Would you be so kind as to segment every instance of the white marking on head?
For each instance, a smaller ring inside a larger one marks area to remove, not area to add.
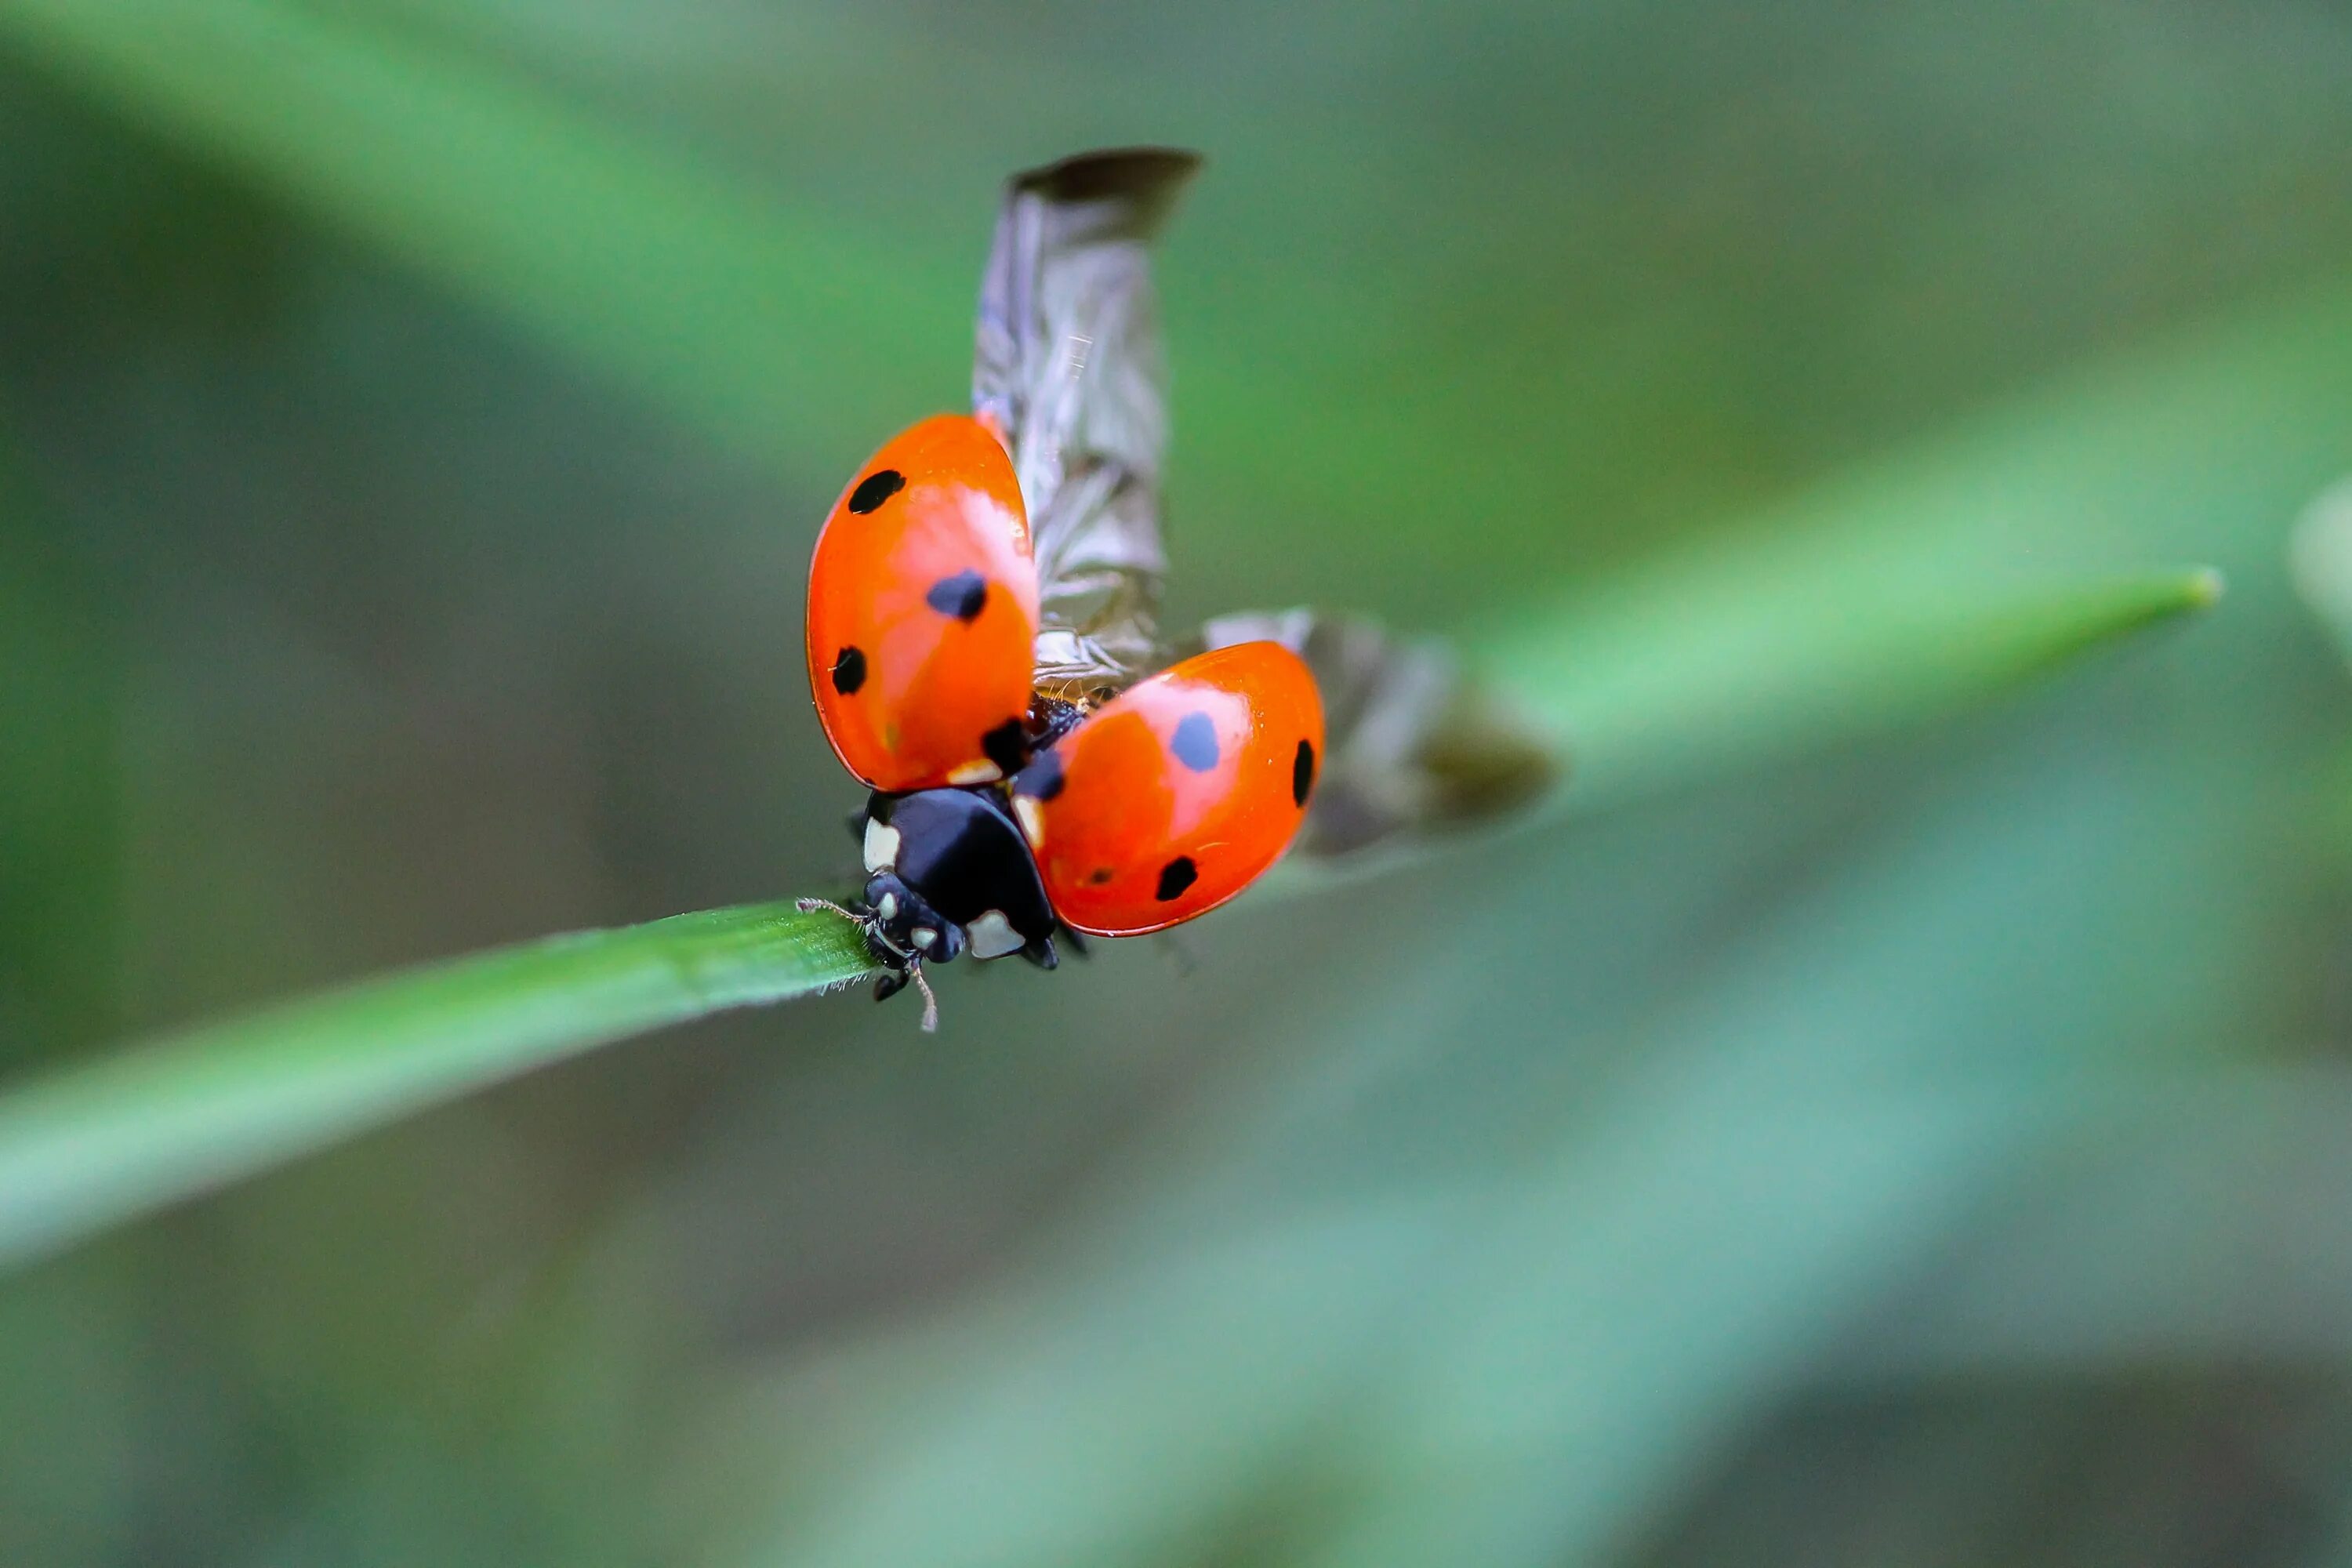
[[[866,870],[871,874],[895,869],[901,837],[898,830],[877,819],[869,818],[865,830],[863,853]]]
[[[910,940],[916,948],[927,951],[938,942],[940,933],[936,929],[926,927],[917,929],[911,933]]]
[[[950,771],[947,776],[949,784],[956,786],[965,786],[992,783],[1001,780],[1003,775],[1002,768],[992,761],[982,760],[962,764]]]
[[[968,923],[965,928],[967,943],[975,959],[991,959],[1018,951],[1026,945],[1026,940],[1013,929],[1005,914],[998,910],[989,910]]]
[[[1015,794],[1012,800],[1013,813],[1025,837],[1033,850],[1042,848],[1045,837],[1045,813],[1043,804],[1033,796]]]
[[[885,892],[877,906],[876,912],[880,919],[887,921],[894,918],[898,910],[898,901],[894,892]]]

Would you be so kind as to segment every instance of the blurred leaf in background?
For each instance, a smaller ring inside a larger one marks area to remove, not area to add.
[[[1167,140],[1212,153],[1161,274],[1176,382],[1172,619],[1311,598],[1460,632],[1496,668],[1547,670],[1546,715],[1597,741],[1581,816],[1339,889],[1245,902],[1200,928],[1189,977],[1135,943],[1052,976],[959,975],[941,1040],[848,1002],[701,1026],[443,1110],[0,1280],[0,1560],[15,1563],[2322,1563],[2345,1552],[2348,1468],[2345,672],[2288,584],[2289,525],[2352,465],[2351,18],[2319,5],[1466,6],[552,5],[546,0],[0,0],[0,416],[16,474],[0,496],[0,648],[38,680],[0,697],[0,1033],[16,1065],[331,980],[483,944],[803,890],[839,872],[846,790],[804,710],[793,609],[822,506],[879,433],[961,395],[972,281],[1003,173],[1086,145]],[[1958,612],[2198,560],[2231,582],[2215,616],[2099,657],[2031,699],[1885,735],[1969,685],[1928,665],[1811,710],[1823,660],[1875,673],[1892,633],[1952,626],[1950,672],[2042,645]]]
[[[38,506],[11,472],[0,473],[0,668],[10,672],[0,697],[0,1061],[21,1072],[39,1058],[90,1044],[116,1024],[121,818],[115,736],[120,698],[115,637],[78,561],[26,523]]]

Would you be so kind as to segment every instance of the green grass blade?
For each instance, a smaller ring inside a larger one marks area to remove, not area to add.
[[[2030,588],[1992,589],[1980,583],[1913,593],[1892,574],[1874,584],[1857,584],[1839,552],[1801,550],[1759,572],[1754,552],[1735,543],[1703,563],[1675,562],[1629,574],[1473,648],[1528,717],[1564,739],[1577,776],[1569,798],[1580,809],[1979,702],[2104,644],[2215,603],[2222,591],[2220,574],[2203,566]],[[1788,542],[1759,534],[1763,549],[1780,552]]]
[[[800,913],[788,903],[742,906],[610,930],[552,937],[410,972],[178,1036],[25,1086],[0,1099],[0,1263],[21,1259],[407,1113],[617,1038],[726,1009],[777,1001],[853,981],[873,967],[852,927],[830,915]]]

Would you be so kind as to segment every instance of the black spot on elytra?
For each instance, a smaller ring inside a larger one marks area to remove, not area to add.
[[[1049,750],[1038,753],[1014,781],[1013,793],[1043,802],[1050,802],[1062,793],[1066,783],[1061,759],[1056,752]]]
[[[1171,751],[1183,766],[1196,773],[1206,773],[1215,768],[1221,755],[1213,722],[1207,713],[1196,710],[1181,721],[1171,736]]]
[[[905,487],[905,479],[898,470],[885,468],[862,479],[852,493],[847,503],[849,511],[860,515],[871,513]]]
[[[1197,879],[1197,868],[1190,857],[1177,857],[1161,868],[1155,895],[1160,902],[1174,900],[1193,885]]]
[[[987,597],[987,583],[977,572],[967,570],[936,582],[926,594],[926,603],[936,611],[967,623],[973,620],[982,612]]]
[[[984,755],[998,767],[1004,775],[1010,777],[1020,769],[1025,752],[1024,720],[1016,717],[1007,721],[982,735],[982,743]]]
[[[855,694],[863,685],[866,675],[866,663],[863,651],[854,646],[845,646],[839,652],[831,668],[831,681],[837,693],[846,696]]]
[[[1316,774],[1316,757],[1314,749],[1310,742],[1302,739],[1298,743],[1293,768],[1293,791],[1295,803],[1302,807],[1306,805],[1313,787]]]
[[[1096,868],[1089,873],[1087,880],[1090,885],[1098,886],[1107,885],[1114,879],[1116,873],[1112,868]]]

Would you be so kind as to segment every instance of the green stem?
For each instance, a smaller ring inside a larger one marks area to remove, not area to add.
[[[169,1202],[213,1188],[402,1115],[610,1041],[734,1007],[768,1003],[848,984],[873,971],[862,940],[839,918],[770,902],[680,916],[618,929],[551,937],[408,972],[182,1034],[31,1082],[0,1099],[0,1264],[37,1255]]]

